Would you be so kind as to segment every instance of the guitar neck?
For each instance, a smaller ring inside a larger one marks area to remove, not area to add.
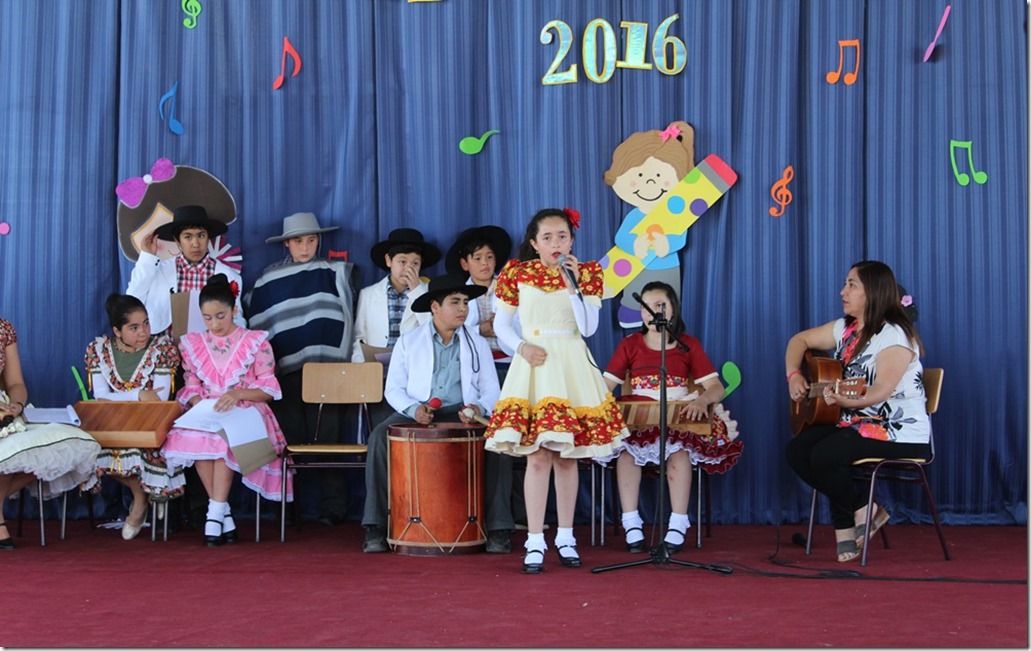
[[[825,388],[832,387],[834,393],[850,396],[861,395],[865,392],[865,380],[839,380],[820,382],[811,382],[809,391],[807,395],[808,398],[816,398],[821,397]]]

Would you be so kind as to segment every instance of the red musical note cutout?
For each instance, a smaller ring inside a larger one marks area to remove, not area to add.
[[[277,90],[282,87],[285,80],[285,67],[287,54],[290,54],[294,63],[294,68],[291,77],[296,77],[300,72],[302,65],[302,61],[300,56],[296,50],[289,41],[288,37],[284,36],[283,41],[283,49],[281,65],[281,74],[277,77],[273,83],[273,89]]]
[[[860,65],[860,52],[861,48],[859,39],[852,39],[850,40],[839,40],[839,65],[836,71],[831,71],[826,74],[826,80],[828,84],[836,84],[842,75],[844,56],[844,51],[846,47],[855,47],[855,65],[853,71],[844,74],[844,83],[847,85],[852,85],[856,82]]]

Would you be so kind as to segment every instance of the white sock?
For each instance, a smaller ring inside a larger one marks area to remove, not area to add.
[[[558,527],[556,532],[555,545],[559,550],[560,555],[567,558],[577,558],[578,554],[575,549],[576,543],[572,527],[568,528]]]
[[[224,534],[236,530],[235,523],[231,515],[231,510],[229,504],[225,502],[225,505],[222,530]]]
[[[683,544],[686,538],[686,533],[691,525],[688,514],[681,514],[671,513],[667,533],[664,539],[666,543],[675,544]]]
[[[626,541],[629,543],[634,543],[644,539],[643,526],[643,521],[640,516],[638,510],[623,513],[621,519],[624,530],[626,530]],[[630,529],[638,529],[633,531]]]
[[[531,551],[535,550],[543,552],[547,550],[547,546],[544,537],[544,533],[528,533],[526,542],[525,542],[524,547],[527,551]]]
[[[209,498],[209,502],[206,516],[205,531],[205,536],[220,536],[223,531],[223,524],[225,511],[228,506],[227,502],[219,502]]]

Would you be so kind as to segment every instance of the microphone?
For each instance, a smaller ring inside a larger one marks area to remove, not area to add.
[[[807,544],[807,538],[797,531],[792,536],[791,540],[793,544],[804,548]]]
[[[577,294],[581,294],[577,282],[576,277],[572,271],[563,265],[569,259],[567,254],[559,254],[558,261],[560,267],[565,273],[569,280],[571,285]]]
[[[432,397],[426,405],[429,408],[434,410],[439,409],[442,405],[441,399],[437,397]]]

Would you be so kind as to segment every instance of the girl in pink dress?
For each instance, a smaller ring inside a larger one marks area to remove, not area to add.
[[[200,292],[200,309],[207,328],[206,332],[184,334],[179,343],[184,373],[184,386],[177,394],[177,399],[188,408],[203,399],[216,398],[215,411],[227,411],[235,407],[258,410],[268,437],[279,456],[286,444],[281,430],[267,402],[281,397],[280,386],[274,374],[274,356],[266,332],[239,327],[233,321],[236,314],[235,299],[239,291],[223,274],[215,274]],[[240,472],[240,467],[225,439],[221,434],[174,427],[168,434],[162,452],[170,465],[185,466],[194,465],[209,497],[205,528],[205,544],[210,547],[236,542],[238,536],[227,500],[235,472]],[[244,484],[268,500],[279,500],[283,478],[281,458],[275,459],[241,478]],[[288,481],[287,500],[292,500],[292,482]]]

